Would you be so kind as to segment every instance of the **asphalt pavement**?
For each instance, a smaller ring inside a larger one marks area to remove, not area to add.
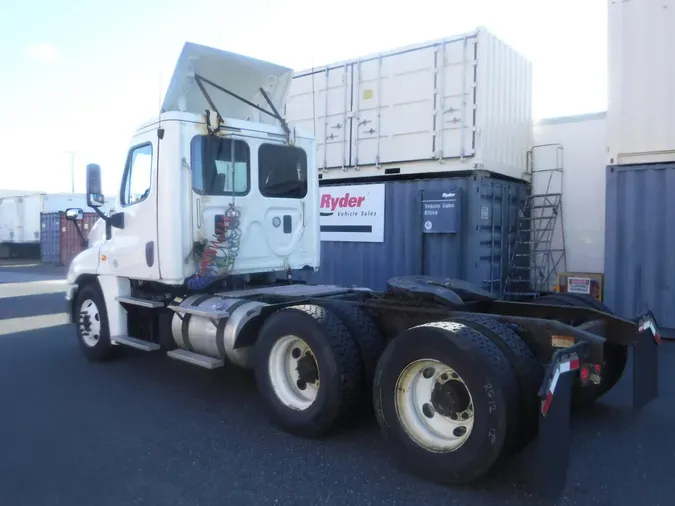
[[[207,371],[155,354],[126,350],[121,358],[102,364],[89,363],[80,355],[73,328],[63,322],[64,269],[28,265],[0,266],[0,505],[16,506],[199,505],[424,505],[463,505],[470,506],[547,504],[534,495],[534,447],[507,461],[473,487],[441,487],[410,476],[392,466],[372,417],[365,417],[352,427],[323,440],[304,440],[281,432],[268,422],[251,373],[234,369]],[[555,504],[667,506],[675,503],[675,481],[672,477],[675,464],[675,344],[665,343],[660,353],[661,396],[637,415],[630,408],[632,387],[629,374],[591,410],[572,417],[574,435],[567,489]]]

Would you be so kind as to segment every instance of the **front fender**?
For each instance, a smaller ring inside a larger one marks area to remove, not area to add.
[[[72,261],[69,267],[66,281],[70,285],[76,285],[80,277],[86,274],[93,275],[97,274],[100,261],[100,245],[96,245],[79,253]]]
[[[73,307],[79,285],[83,277],[88,276],[96,276],[97,274],[100,261],[100,244],[91,247],[78,254],[72,261],[69,267],[66,280],[68,286],[65,297],[66,301],[66,309],[71,323],[75,322]]]

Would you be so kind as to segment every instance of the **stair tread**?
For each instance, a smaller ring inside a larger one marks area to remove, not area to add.
[[[119,296],[115,299],[121,303],[126,303],[142,307],[153,308],[157,308],[164,307],[164,303],[160,301],[140,298],[136,297],[128,296]]]
[[[224,366],[224,361],[222,360],[181,349],[176,349],[168,352],[166,356],[208,369],[215,369]]]
[[[111,342],[124,345],[145,351],[155,351],[160,349],[159,344],[144,340],[128,336],[116,336],[111,338]]]

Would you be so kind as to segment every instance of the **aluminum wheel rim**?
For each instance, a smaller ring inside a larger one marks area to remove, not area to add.
[[[286,406],[292,409],[300,411],[309,408],[317,397],[319,388],[318,371],[318,365],[312,351],[305,341],[293,335],[288,335],[280,338],[273,346],[268,359],[268,371],[272,387],[278,399]],[[298,368],[301,357],[310,357],[316,365],[317,377],[316,381],[304,383],[304,388]]]
[[[80,336],[85,344],[90,347],[94,347],[99,342],[101,329],[100,314],[96,305],[91,299],[87,299],[82,304],[80,308],[79,325]]]
[[[467,441],[472,431],[474,422],[474,407],[470,391],[460,376],[451,368],[442,362],[431,359],[423,359],[410,363],[400,374],[396,382],[395,405],[398,418],[409,437],[426,450],[438,453],[455,451]],[[447,415],[447,406],[432,402],[432,393],[452,389],[461,392],[462,388],[466,394],[454,395],[454,399],[461,398],[461,402],[456,402],[453,406],[459,410]]]

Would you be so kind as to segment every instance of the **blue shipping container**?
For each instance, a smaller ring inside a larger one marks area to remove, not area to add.
[[[40,220],[41,220],[40,231],[40,241],[41,261],[47,263],[60,264],[61,222],[61,212],[52,212],[50,213],[41,213]]]
[[[319,271],[309,276],[308,281],[317,283],[355,284],[378,290],[386,289],[386,280],[394,276],[422,274],[463,279],[499,295],[506,276],[516,236],[519,210],[527,194],[528,185],[524,182],[498,179],[483,171],[475,171],[468,176],[367,184],[385,184],[384,225],[384,242],[349,242],[321,241],[321,263]],[[446,190],[451,191],[458,190],[457,214],[446,215],[445,222],[433,223],[433,228],[446,233],[424,233],[425,223],[422,212],[422,199],[427,200]],[[334,182],[321,183],[321,187],[348,186],[344,181]]]
[[[672,256],[675,249],[675,163],[632,166],[609,166],[606,173],[606,209],[604,302],[621,317],[632,318],[647,309],[652,309],[665,337],[675,337],[675,261]]]

